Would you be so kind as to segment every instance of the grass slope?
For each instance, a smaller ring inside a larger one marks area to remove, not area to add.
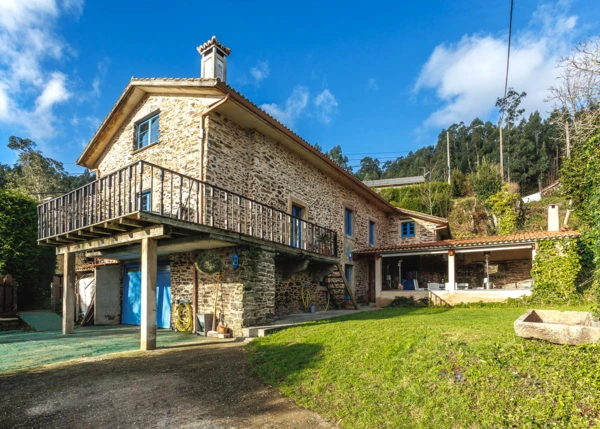
[[[575,347],[552,345],[545,342],[516,338],[512,324],[525,310],[521,308],[437,308],[420,309],[397,308],[358,314],[292,328],[254,341],[248,345],[249,359],[256,373],[301,405],[318,412],[345,428],[390,428],[413,427],[434,428],[575,427],[579,428],[600,427],[600,345]]]

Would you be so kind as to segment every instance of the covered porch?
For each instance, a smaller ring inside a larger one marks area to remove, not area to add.
[[[416,299],[429,298],[435,305],[451,305],[472,302],[500,302],[510,298],[517,298],[530,295],[534,285],[530,273],[536,253],[537,241],[547,239],[561,238],[577,233],[556,231],[542,232],[435,242],[365,249],[361,249],[355,252],[357,258],[374,259],[375,271],[376,303],[378,307],[388,306],[397,296],[411,296]]]

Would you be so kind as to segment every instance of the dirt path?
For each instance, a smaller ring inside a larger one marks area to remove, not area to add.
[[[219,344],[193,345],[145,353],[128,353],[112,357],[94,358],[7,374],[0,374],[0,428],[226,428],[332,428],[320,416],[295,405],[270,386],[266,386],[250,374],[242,342]]]

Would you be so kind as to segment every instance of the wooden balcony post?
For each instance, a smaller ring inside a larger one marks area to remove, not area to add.
[[[157,266],[157,243],[156,239],[148,238],[143,238],[141,245],[141,338],[141,342],[140,346],[141,350],[154,350],[156,347],[156,288]]]
[[[62,321],[62,334],[72,334],[74,331],[75,305],[75,284],[76,280],[75,263],[75,253],[66,253],[64,257],[63,298]]]

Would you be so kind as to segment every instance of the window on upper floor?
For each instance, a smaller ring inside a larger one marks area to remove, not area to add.
[[[351,209],[347,208],[345,208],[345,234],[350,237],[354,236],[353,235],[353,229],[354,213]]]
[[[375,238],[376,233],[376,229],[375,222],[371,221],[369,221],[369,245],[374,246],[376,241]]]
[[[159,136],[159,114],[157,114],[137,124],[136,149],[140,149],[154,143],[158,142]]]
[[[415,235],[416,228],[415,227],[415,222],[413,221],[410,221],[406,222],[402,222],[401,225],[401,236],[402,238],[409,237],[414,237]]]

